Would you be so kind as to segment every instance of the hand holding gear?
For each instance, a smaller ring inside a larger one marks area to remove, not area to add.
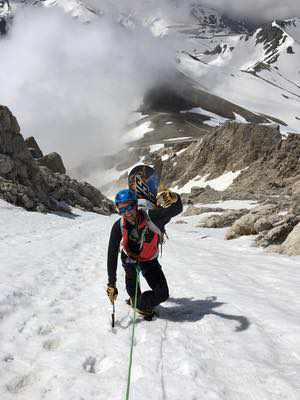
[[[160,192],[157,197],[157,205],[158,207],[167,208],[171,206],[173,204],[177,202],[178,198],[177,194],[169,190],[165,190],[165,191]]]
[[[114,286],[112,286],[108,285],[106,290],[107,296],[108,296],[111,303],[113,304],[116,300],[118,295],[118,291],[116,287]]]

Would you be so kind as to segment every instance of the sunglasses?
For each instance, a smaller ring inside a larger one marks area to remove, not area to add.
[[[118,210],[119,214],[123,215],[124,214],[128,211],[128,212],[132,211],[136,208],[136,204],[134,203],[130,204],[126,205],[128,206],[122,207],[118,207]]]

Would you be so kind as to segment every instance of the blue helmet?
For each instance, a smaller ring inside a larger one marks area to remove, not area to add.
[[[137,198],[135,192],[129,189],[124,189],[120,191],[119,191],[116,196],[114,201],[116,206],[120,203],[131,202],[137,203]]]

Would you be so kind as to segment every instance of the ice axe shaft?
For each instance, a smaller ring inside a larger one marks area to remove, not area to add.
[[[115,326],[115,305],[113,301],[112,305],[113,307],[113,311],[111,315],[112,320],[111,321],[111,325],[113,329]]]

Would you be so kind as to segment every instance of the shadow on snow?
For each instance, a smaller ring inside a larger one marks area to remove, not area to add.
[[[239,315],[233,315],[220,312],[213,310],[227,303],[216,301],[217,297],[213,296],[207,298],[204,300],[196,300],[192,298],[169,298],[168,303],[176,304],[174,306],[168,307],[159,306],[157,309],[159,312],[159,318],[175,322],[193,322],[198,321],[202,319],[207,315],[214,315],[221,318],[238,322],[239,325],[235,328],[235,332],[240,332],[246,330],[250,325],[250,321],[245,316]]]

